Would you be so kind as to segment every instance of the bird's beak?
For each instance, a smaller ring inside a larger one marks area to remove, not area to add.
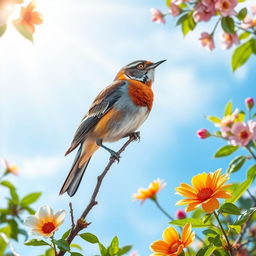
[[[150,69],[154,69],[161,64],[167,60],[162,60],[151,64],[150,64],[148,68]]]

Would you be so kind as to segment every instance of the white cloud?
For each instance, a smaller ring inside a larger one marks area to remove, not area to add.
[[[43,177],[47,176],[49,177],[61,170],[65,163],[64,158],[63,156],[34,156],[36,157],[26,158],[20,158],[22,159],[19,166],[20,171],[20,175],[26,178],[38,180],[39,177]]]

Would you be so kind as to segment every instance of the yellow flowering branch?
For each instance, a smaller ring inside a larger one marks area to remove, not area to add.
[[[97,182],[93,192],[89,203],[86,207],[84,211],[81,215],[76,224],[74,228],[72,228],[70,233],[66,240],[70,245],[71,243],[81,230],[85,228],[90,224],[85,221],[85,219],[94,206],[98,203],[96,200],[100,188],[103,180],[106,175],[115,161],[115,158],[112,157],[111,156],[107,165],[101,174],[97,178]],[[129,138],[119,150],[120,151],[117,152],[119,156],[126,148],[130,143],[139,139],[139,133],[134,133],[129,136]],[[59,251],[58,255],[56,256],[61,256],[65,255],[66,251]]]

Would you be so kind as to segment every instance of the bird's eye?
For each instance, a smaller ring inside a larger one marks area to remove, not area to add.
[[[136,67],[139,69],[143,69],[144,67],[144,65],[142,64],[140,64]]]

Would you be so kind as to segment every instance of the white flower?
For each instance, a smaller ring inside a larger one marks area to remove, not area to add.
[[[31,229],[31,234],[43,236],[48,237],[52,236],[53,234],[64,221],[65,215],[65,210],[60,210],[56,213],[54,214],[52,209],[50,206],[46,205],[39,208],[35,215],[31,215],[26,218],[24,222],[24,224],[30,227]]]

